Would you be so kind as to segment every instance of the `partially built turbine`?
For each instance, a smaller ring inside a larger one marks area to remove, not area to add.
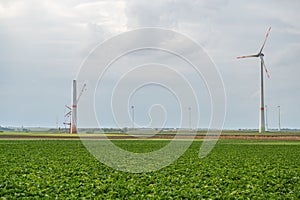
[[[77,106],[79,101],[82,94],[85,90],[86,88],[86,84],[84,84],[82,89],[81,90],[81,91],[77,98],[77,85],[76,80],[73,80],[72,89],[72,106],[70,107],[66,105],[66,109],[67,107],[69,110],[69,112],[64,116],[68,118],[71,117],[70,119],[70,123],[63,123],[66,125],[70,125],[70,133],[77,133]]]
[[[72,97],[71,118],[70,133],[77,133],[77,91],[76,80],[73,80],[73,86]]]

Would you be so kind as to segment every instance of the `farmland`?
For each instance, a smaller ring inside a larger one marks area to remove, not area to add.
[[[173,164],[155,172],[139,174],[134,174],[117,171],[104,165],[95,159],[85,148],[80,140],[0,140],[0,197],[8,198],[13,197],[60,198],[78,198],[82,197],[91,198],[126,198],[130,199],[143,198],[157,199],[190,198],[202,199],[223,198],[275,199],[273,198],[300,199],[300,141],[264,140],[238,140],[222,139],[208,156],[202,159],[197,158],[201,144],[201,140],[195,140],[189,149]],[[115,140],[114,143],[127,150],[135,152],[150,152],[167,144],[169,140]]]

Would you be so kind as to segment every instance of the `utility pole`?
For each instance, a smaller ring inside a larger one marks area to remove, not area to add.
[[[266,114],[265,112],[266,118],[266,131],[268,131],[268,109],[266,108],[268,108],[266,104],[265,106],[265,110]]]
[[[189,129],[192,130],[191,123],[191,107],[188,107],[189,115]]]
[[[276,106],[278,107],[278,131],[281,131],[281,115],[280,117],[281,113],[280,110],[280,106]]]
[[[134,119],[134,106],[133,105],[131,106],[132,112],[132,129],[134,129],[134,122],[135,124]]]

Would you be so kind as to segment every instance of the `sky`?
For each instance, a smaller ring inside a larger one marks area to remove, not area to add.
[[[281,126],[288,128],[300,128],[300,85],[298,79],[300,72],[298,57],[300,53],[300,2],[296,0],[284,1],[270,1],[191,0],[155,0],[151,1],[141,0],[114,1],[108,0],[42,0],[0,0],[0,126],[49,127],[63,126],[64,115],[68,110],[64,107],[71,104],[71,92],[72,80],[76,78],[92,50],[104,42],[126,32],[148,27],[154,27],[177,32],[193,40],[201,47],[218,71],[223,82],[226,96],[226,110],[224,124],[224,129],[258,128],[259,107],[260,61],[256,58],[237,61],[236,56],[258,53],[267,30],[271,26],[271,32],[264,50],[266,65],[270,73],[271,79],[265,78],[265,103],[267,107],[268,127],[278,128],[278,105],[281,111]],[[95,111],[101,127],[131,127],[132,105],[134,105],[135,127],[153,127],[157,126],[178,127],[181,119],[187,127],[188,108],[191,107],[192,127],[207,128],[213,115],[210,92],[206,89],[204,78],[197,78],[185,63],[165,53],[146,50],[125,56],[112,66],[103,82],[99,84],[94,96],[96,100]],[[151,77],[158,81],[164,79],[173,84],[174,91],[155,83],[143,87],[136,86],[136,92],[125,98],[121,93],[117,93],[111,102],[113,88],[120,82],[118,90],[129,94],[132,87],[131,82],[138,79],[151,81]],[[176,97],[181,91],[185,91],[176,74],[172,75],[175,69],[186,76],[196,93],[196,101],[180,103]],[[93,89],[87,79],[78,80],[78,93],[85,82],[88,90],[82,94],[82,108],[78,110],[78,124],[84,126],[94,126],[87,122],[89,118],[83,109],[85,100]],[[144,69],[122,80],[122,71],[132,69],[138,65],[145,64]],[[126,42],[131,43],[155,36],[148,35],[140,38],[131,38]],[[129,118],[119,123],[115,122],[116,116],[121,116],[125,113]],[[175,40],[178,49],[192,50]],[[117,109],[125,102],[126,109]],[[158,61],[170,67],[159,65]],[[157,63],[147,67],[148,63]],[[114,48],[121,48],[115,43]],[[198,118],[200,123],[193,122]],[[154,42],[159,40],[152,38]]]

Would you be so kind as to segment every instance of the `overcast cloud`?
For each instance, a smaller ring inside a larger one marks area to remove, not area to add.
[[[107,0],[67,0],[63,1],[53,0],[0,0],[0,111],[0,126],[56,126],[56,121],[62,126],[65,104],[70,104],[71,82],[76,76],[83,61],[92,49],[98,44],[120,33],[142,27],[158,27],[175,30],[193,39],[203,47],[217,66],[223,79],[227,96],[227,110],[225,124],[225,128],[257,128],[259,112],[259,59],[236,60],[236,56],[258,52],[268,27],[272,26],[271,33],[264,50],[266,64],[272,77],[266,81],[266,103],[268,107],[268,121],[270,127],[277,128],[277,105],[282,107],[282,127],[300,128],[300,86],[298,78],[300,71],[298,57],[300,53],[300,4],[299,0],[281,1],[241,1],[219,0],[204,1],[188,0],[154,0],[150,1],[142,0],[115,1]],[[202,127],[207,127],[211,113],[201,113]],[[109,127],[116,125],[109,119],[104,119],[103,126]],[[206,111],[206,101],[201,102],[202,110]],[[142,119],[143,113],[136,113]],[[142,125],[147,124],[146,120],[141,122]],[[174,126],[171,122],[168,126]]]

